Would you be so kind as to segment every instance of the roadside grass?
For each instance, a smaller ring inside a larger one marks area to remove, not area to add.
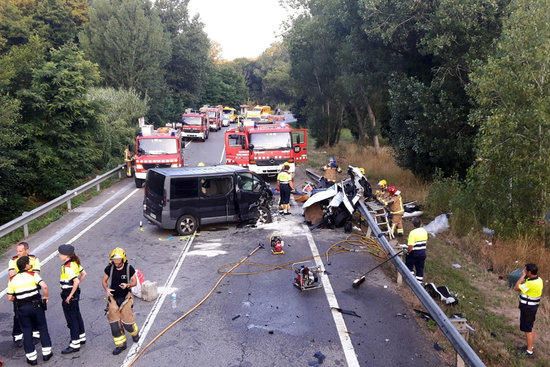
[[[550,279],[550,252],[544,245],[529,238],[521,238],[513,240],[490,240],[480,234],[470,234],[460,237],[450,231],[444,235],[431,240],[426,267],[427,281],[442,285],[447,285],[452,292],[458,294],[459,304],[455,306],[441,306],[449,316],[455,313],[462,314],[475,329],[470,335],[469,342],[480,357],[489,366],[508,366],[512,367],[531,366],[550,366],[548,358],[550,354],[550,311],[548,279]],[[400,168],[395,162],[391,148],[383,146],[377,156],[372,147],[360,147],[355,144],[351,135],[344,131],[339,146],[310,149],[308,153],[309,167],[319,170],[328,161],[329,156],[335,156],[340,166],[344,168],[349,164],[365,168],[369,181],[373,184],[383,178],[396,185],[402,192],[404,201],[415,200],[427,206],[428,212],[424,217],[426,223],[436,215],[441,213],[438,207],[426,202],[432,185],[415,177],[410,171]],[[521,266],[527,262],[534,262],[538,264],[546,286],[545,293],[537,314],[535,329],[537,333],[536,350],[536,358],[526,359],[519,356],[516,347],[525,345],[524,336],[519,330],[519,314],[517,293],[506,286],[507,273]],[[434,340],[444,347],[448,359],[452,348],[438,329],[434,322],[427,322],[427,328],[431,333]],[[417,307],[419,303],[410,291],[406,299],[412,306]],[[454,194],[447,192],[435,192],[442,197]],[[460,269],[452,268],[453,262],[461,265]]]
[[[29,223],[29,235],[37,232],[59,219],[68,212],[66,204],[63,204]],[[23,228],[19,228],[13,232],[1,238],[0,239],[0,253],[3,254],[10,247],[14,244],[24,239]],[[94,188],[91,189],[75,197],[71,200],[73,209],[78,207],[100,193]],[[101,190],[107,189],[120,179],[117,177],[112,177],[101,183]],[[41,205],[45,203],[36,203],[35,208]]]

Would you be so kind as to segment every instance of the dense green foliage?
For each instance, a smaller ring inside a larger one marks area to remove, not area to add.
[[[528,232],[542,228],[536,223],[548,213],[550,206],[550,99],[550,1],[540,1],[516,0],[511,7],[511,15],[504,23],[504,30],[498,42],[495,53],[490,56],[485,64],[481,64],[471,76],[472,82],[469,91],[475,102],[475,108],[470,116],[471,123],[479,128],[476,144],[477,160],[469,172],[466,191],[473,193],[471,205],[482,223],[496,229],[501,233]],[[486,198],[499,198],[494,200]]]

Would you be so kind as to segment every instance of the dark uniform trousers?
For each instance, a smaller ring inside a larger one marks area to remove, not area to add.
[[[61,293],[62,303],[62,307],[67,324],[70,331],[71,341],[71,347],[77,350],[80,346],[80,343],[85,342],[85,338],[84,336],[85,332],[84,323],[79,309],[80,289],[78,289],[73,296],[73,298],[68,304],[64,301],[67,298],[71,291],[70,289],[64,289]]]
[[[26,354],[32,353],[35,349],[32,335],[33,331],[33,324],[40,333],[40,339],[42,348],[51,348],[52,343],[49,334],[44,309],[41,300],[32,300],[34,301],[20,302],[16,301],[16,311],[23,334],[23,341],[24,349]]]
[[[22,340],[22,336],[23,332],[21,328],[20,322],[18,317],[16,304],[15,302],[13,303],[14,313],[13,321],[12,336],[14,341]],[[35,335],[35,337],[38,337],[38,329],[35,325],[32,330]]]
[[[424,271],[424,267],[426,258],[426,250],[412,250],[406,257],[405,262],[407,267],[411,272],[415,271],[416,278],[419,282],[423,282]]]

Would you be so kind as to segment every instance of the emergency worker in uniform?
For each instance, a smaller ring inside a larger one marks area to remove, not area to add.
[[[383,204],[388,207],[390,212],[392,223],[392,232],[396,230],[398,236],[404,236],[403,221],[404,210],[403,203],[401,193],[393,184],[388,187],[388,194],[389,198],[383,201]]]
[[[125,331],[131,335],[134,342],[139,341],[139,332],[138,327],[135,321],[135,316],[133,310],[133,298],[131,290],[137,283],[135,268],[128,263],[125,251],[122,248],[118,247],[111,251],[109,258],[110,264],[104,269],[103,284],[107,297],[107,318],[110,325],[115,347],[113,351],[113,355],[118,355],[127,348]]]
[[[41,267],[40,260],[35,256],[29,253],[29,244],[26,242],[19,242],[16,247],[16,256],[12,257],[9,262],[8,267],[8,275],[10,279],[18,273],[20,269],[18,269],[17,264],[17,260],[21,257],[26,256],[28,257],[31,268],[30,270],[34,272],[39,274]],[[17,347],[23,347],[23,333],[19,323],[15,306],[14,302],[14,316],[12,333],[12,337],[14,342]],[[33,338],[38,339],[41,337],[37,328],[33,328]]]
[[[407,249],[406,264],[408,268],[415,276],[417,281],[422,284],[424,280],[424,268],[426,257],[426,247],[428,239],[428,232],[421,226],[421,222],[419,218],[415,217],[412,221],[414,228],[409,234],[407,243],[408,247]]]
[[[290,205],[290,197],[291,193],[294,189],[292,180],[292,176],[290,172],[290,165],[286,162],[283,166],[282,170],[277,176],[277,181],[280,193],[280,199],[279,212],[285,215],[289,215]]]
[[[60,353],[67,354],[78,352],[81,346],[86,343],[86,338],[84,324],[79,307],[79,303],[81,291],[79,286],[86,276],[86,272],[82,266],[79,257],[75,254],[75,250],[73,246],[68,244],[62,244],[58,249],[60,259],[62,263],[60,273],[60,281],[62,305],[63,311],[70,333],[71,340],[69,346]]]
[[[31,271],[30,260],[28,256],[23,256],[18,259],[16,264],[18,271],[9,281],[7,291],[9,301],[14,302],[18,318],[23,334],[23,344],[27,363],[31,365],[37,365],[37,352],[34,345],[33,338],[33,327],[37,328],[40,333],[40,338],[43,360],[47,361],[52,357],[51,342],[48,330],[45,312],[47,305],[49,292],[47,284],[43,281],[38,272]],[[44,291],[42,296],[40,290]]]

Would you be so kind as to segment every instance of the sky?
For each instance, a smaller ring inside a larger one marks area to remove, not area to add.
[[[280,27],[282,23],[288,16],[286,10],[279,4],[279,0],[191,0],[189,6],[191,15],[199,13],[201,20],[205,25],[205,29],[210,39],[219,43],[222,48],[222,58],[229,60],[241,57],[254,58],[258,56],[275,41],[280,33]]]

